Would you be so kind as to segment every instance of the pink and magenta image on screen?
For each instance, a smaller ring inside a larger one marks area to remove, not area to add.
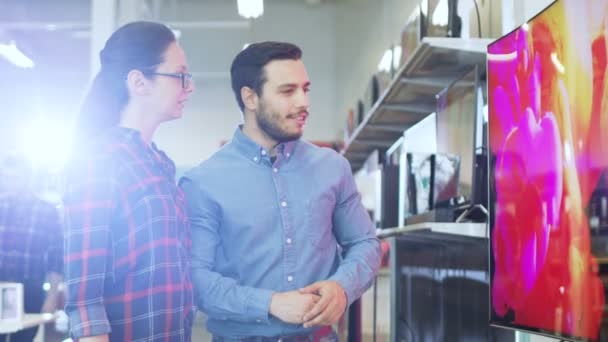
[[[491,171],[491,287],[492,323],[569,338],[596,341],[608,340],[608,316],[605,312],[605,286],[602,280],[608,276],[602,265],[608,266],[608,228],[604,231],[593,211],[595,198],[608,191],[608,76],[606,71],[608,24],[608,0],[558,0],[528,22],[490,45],[488,51],[489,138]]]

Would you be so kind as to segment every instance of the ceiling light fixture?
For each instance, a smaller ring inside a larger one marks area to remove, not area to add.
[[[248,19],[254,19],[260,17],[264,11],[264,7],[263,0],[237,0],[238,13],[241,16]]]
[[[15,65],[22,68],[32,68],[35,66],[34,62],[19,50],[16,45],[14,41],[12,41],[8,44],[0,44],[0,57],[4,58]]]

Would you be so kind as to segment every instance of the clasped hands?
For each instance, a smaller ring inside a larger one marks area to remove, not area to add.
[[[285,322],[295,324],[301,324],[306,328],[317,326],[324,326],[331,325],[337,322],[345,311],[347,301],[344,289],[335,281],[326,280],[314,283],[296,291],[280,292],[273,294],[270,306],[270,314]]]

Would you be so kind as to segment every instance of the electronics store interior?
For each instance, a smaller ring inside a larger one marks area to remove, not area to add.
[[[337,338],[326,341],[494,341],[499,342],[608,341],[608,0],[52,0],[0,0],[0,159],[27,160],[30,191],[57,209],[59,221],[63,221],[66,172],[73,128],[89,85],[100,69],[100,52],[111,33],[124,24],[141,20],[159,22],[169,27],[188,57],[190,81],[181,73],[182,87],[196,85],[179,119],[161,125],[153,140],[174,162],[176,181],[227,145],[243,118],[231,87],[231,64],[235,56],[253,43],[265,41],[289,42],[301,48],[311,86],[309,115],[302,139],[327,149],[350,164],[349,172],[379,243],[380,266],[371,283],[331,326]],[[11,252],[25,240],[11,236],[12,213],[4,207],[11,176],[0,171],[0,273],[0,339],[34,328],[34,341],[75,341],[69,308],[68,274],[55,286],[46,278],[42,291],[58,293],[39,310],[28,308],[28,285],[9,280]],[[228,326],[194,309],[191,341],[241,341],[213,337]],[[244,336],[262,336],[262,328]],[[271,339],[241,339],[245,341],[267,341]]]

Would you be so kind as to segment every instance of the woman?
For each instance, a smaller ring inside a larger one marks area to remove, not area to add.
[[[181,117],[184,104],[193,90],[184,52],[170,29],[161,24],[149,22],[134,22],[121,27],[109,38],[100,54],[101,68],[93,83],[76,124],[73,154],[68,171],[66,195],[64,199],[66,228],[65,259],[65,275],[67,287],[66,311],[69,317],[72,337],[84,341],[190,341],[193,316],[193,304],[189,262],[190,234],[182,192],[175,185],[175,165],[151,140],[160,123]]]

